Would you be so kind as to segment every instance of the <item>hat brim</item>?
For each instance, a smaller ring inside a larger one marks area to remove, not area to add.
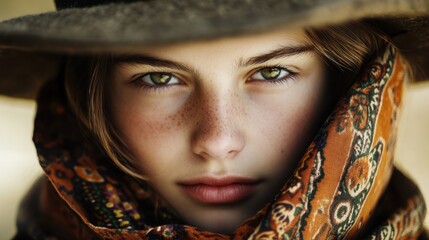
[[[417,79],[426,79],[429,66],[429,0],[324,0],[292,0],[288,1],[270,0],[191,0],[169,1],[157,0],[155,1],[139,1],[132,3],[117,3],[85,8],[68,9],[12,19],[0,23],[0,49],[25,50],[40,53],[41,51],[57,54],[80,54],[84,53],[133,51],[151,46],[178,43],[188,41],[197,41],[259,33],[282,27],[290,29],[325,26],[355,20],[364,20],[369,21],[382,28],[390,35],[408,57],[418,66]],[[23,88],[21,84],[14,84],[6,80],[0,81],[0,94],[34,98],[34,93],[29,91],[19,92]],[[8,63],[8,54],[3,53],[0,57],[3,63]],[[26,52],[28,58],[39,57]],[[44,55],[41,62],[47,60]],[[49,60],[54,55],[48,55]],[[52,59],[58,59],[56,54]],[[1,85],[8,82],[6,87]]]
[[[141,1],[126,4],[122,3],[110,4],[86,8],[65,9],[60,11],[31,16],[25,16],[0,23],[0,48],[36,49],[59,52],[69,51],[74,52],[103,51],[120,51],[155,45],[232,36],[262,32],[278,27],[293,28],[300,28],[308,26],[319,26],[366,18],[384,18],[411,17],[419,15],[427,15],[429,11],[429,0],[405,0],[401,1],[393,0],[327,0],[323,1],[313,0],[289,1],[267,0],[196,0],[158,1]]]

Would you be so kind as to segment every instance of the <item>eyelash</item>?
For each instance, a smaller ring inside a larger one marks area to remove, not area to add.
[[[290,81],[296,80],[298,73],[290,70],[288,68],[277,65],[266,65],[268,66],[263,66],[252,72],[252,74],[248,77],[246,81],[254,82],[258,84],[275,84],[275,85],[288,83]],[[147,72],[134,77],[131,83],[139,88],[143,88],[147,90],[154,91],[161,91],[166,90],[173,86],[180,85],[182,81],[175,75],[171,73],[165,72]],[[145,83],[142,79],[145,77],[150,76],[150,74],[167,74],[177,79],[179,83],[161,85],[157,85],[153,84],[153,85]],[[260,80],[252,79],[251,77],[258,73],[261,74],[261,71],[270,68],[277,68],[282,71],[286,71],[287,75],[282,78],[269,80],[269,79],[264,80]]]
[[[259,84],[276,84],[274,85],[289,83],[287,82],[296,80],[299,75],[298,72],[293,71],[286,67],[284,67],[280,65],[265,65],[267,66],[262,66],[260,67],[251,74],[247,79],[247,81],[255,82]],[[282,78],[278,79],[268,80],[269,79],[263,80],[257,80],[251,79],[251,77],[265,69],[269,69],[267,68],[278,68],[283,71],[287,71],[287,75]]]
[[[139,88],[144,88],[145,90],[156,91],[160,91],[167,90],[167,89],[176,85],[179,85],[181,81],[178,77],[171,73],[165,72],[146,72],[148,73],[139,74],[138,76],[134,77],[131,83]],[[156,84],[152,85],[148,84],[143,81],[143,78],[147,76],[150,76],[150,74],[167,74],[171,76],[172,77],[176,78],[179,82],[178,84],[155,85]]]

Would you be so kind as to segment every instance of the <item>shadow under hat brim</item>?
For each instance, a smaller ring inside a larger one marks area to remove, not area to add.
[[[429,57],[429,0],[323,0],[292,0],[288,1],[270,0],[182,0],[178,1],[154,0],[152,1],[139,1],[132,3],[117,3],[85,8],[74,8],[11,19],[0,23],[0,49],[19,50],[34,52],[50,52],[49,58],[58,54],[79,54],[93,52],[111,52],[134,51],[156,45],[172,44],[188,41],[196,41],[258,33],[281,27],[292,29],[307,27],[319,27],[348,21],[364,19],[375,23],[393,37],[400,39],[399,43],[404,44],[407,52],[420,63],[427,64]],[[4,90],[2,80],[0,84],[0,94],[9,92]],[[27,52],[27,56],[32,54]]]

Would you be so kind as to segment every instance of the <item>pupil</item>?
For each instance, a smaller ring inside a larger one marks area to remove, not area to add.
[[[261,74],[264,78],[269,80],[274,79],[275,79],[280,75],[281,71],[279,68],[266,68],[261,70]]]
[[[150,76],[152,82],[157,85],[164,85],[168,83],[171,79],[171,75],[163,73],[152,73]]]

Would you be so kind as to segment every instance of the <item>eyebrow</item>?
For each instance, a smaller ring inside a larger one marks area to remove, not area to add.
[[[164,67],[178,70],[190,72],[191,70],[190,68],[185,65],[172,61],[158,58],[147,55],[130,55],[124,54],[115,57],[113,61],[117,64],[125,63],[126,64],[143,64],[158,67]]]
[[[252,65],[259,64],[269,61],[269,60],[301,54],[314,51],[314,49],[315,49],[313,45],[299,45],[297,46],[293,46],[279,47],[281,48],[275,50],[268,53],[257,56],[251,58],[246,61],[240,60],[239,65],[240,67],[244,66],[248,66]]]
[[[114,63],[119,64],[125,63],[126,64],[143,64],[158,67],[163,67],[189,72],[194,72],[191,68],[183,64],[176,62],[147,55],[122,54],[115,57],[114,59]],[[239,61],[238,67],[244,67],[252,65],[259,64],[266,62],[272,59],[280,58],[295,55],[302,54],[308,52],[314,51],[314,46],[310,45],[299,45],[297,46],[289,46],[283,47],[261,55],[253,57],[245,61],[241,58]]]

